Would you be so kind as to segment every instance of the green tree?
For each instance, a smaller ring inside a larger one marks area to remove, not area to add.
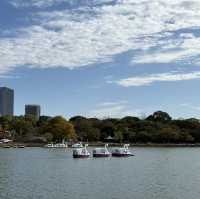
[[[94,119],[89,119],[79,116],[77,116],[70,119],[70,121],[72,121],[74,125],[76,132],[78,136],[79,140],[86,141],[98,141],[100,136],[100,130],[95,126],[98,126],[97,121],[99,121]]]
[[[0,116],[0,121],[1,129],[4,131],[10,130],[10,125],[12,121],[12,116],[2,116],[1,118]]]
[[[143,130],[144,131],[137,132],[136,135],[136,141],[139,142],[145,143],[150,141],[151,140],[151,136],[147,131]]]
[[[48,116],[40,116],[39,121],[37,123],[38,126],[41,127],[46,125],[51,118],[52,120],[52,117]]]
[[[176,129],[171,126],[166,126],[162,128],[161,128],[158,133],[158,140],[160,140],[160,142],[167,143],[171,143],[178,142],[179,138],[179,132],[176,130],[178,129]]]
[[[29,119],[22,116],[18,116],[20,117],[13,117],[10,128],[16,132],[16,136],[24,136],[28,134],[33,132],[35,127],[34,125],[35,123],[31,120],[33,119]]]
[[[117,119],[104,119],[106,120],[102,120],[102,124],[100,128],[101,132],[101,134],[100,138],[102,141],[109,136],[113,137],[114,136],[115,136],[116,125],[119,120]]]
[[[116,141],[120,143],[122,143],[123,139],[123,135],[122,131],[118,130],[114,132],[115,136],[114,136]]]

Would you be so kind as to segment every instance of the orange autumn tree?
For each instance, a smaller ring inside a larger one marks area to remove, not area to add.
[[[45,127],[45,132],[47,133],[51,133],[53,136],[53,140],[61,141],[63,139],[76,139],[77,136],[76,135],[75,130],[73,125],[64,118],[60,116],[55,116],[57,117],[52,118]]]

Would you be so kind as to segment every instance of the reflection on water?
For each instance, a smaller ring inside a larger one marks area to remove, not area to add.
[[[64,199],[66,198],[79,199],[159,199],[163,198],[168,199],[195,199],[199,198],[200,190],[200,148],[138,148],[132,149],[136,156],[128,158],[104,158],[96,159],[92,158],[86,159],[73,159],[71,149],[47,149],[37,148],[15,149],[0,149],[0,198],[3,199]]]

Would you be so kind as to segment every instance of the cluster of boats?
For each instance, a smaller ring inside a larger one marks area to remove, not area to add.
[[[46,148],[68,148],[68,145],[63,139],[62,143],[54,143],[56,144],[52,143],[45,145]],[[83,146],[81,142],[80,143],[76,143],[70,146],[73,148],[83,148]]]
[[[129,149],[129,145],[127,144],[126,144],[123,146],[125,147],[115,148],[110,152],[107,147],[108,147],[108,144],[106,144],[105,147],[101,148],[95,148],[92,152],[93,157],[111,157],[109,156],[118,157],[125,157],[134,156]],[[90,153],[87,149],[87,146],[89,145],[85,145],[85,146],[81,148],[77,148],[73,150],[73,158],[86,158],[90,157],[91,154]]]
[[[20,144],[15,144],[14,145],[13,140],[8,139],[4,138],[5,139],[0,139],[0,147],[3,148],[25,148],[25,146]]]
[[[108,149],[108,144],[105,144],[105,146],[100,148],[97,148],[93,149],[92,154],[92,156],[97,158],[100,157],[112,157],[110,156],[117,157],[125,157],[134,156],[129,149],[129,144],[124,144],[124,146],[123,147],[113,148],[110,152]],[[73,158],[87,158],[91,156],[90,152],[87,150],[88,144],[83,145],[81,142],[73,144],[69,147],[74,148],[73,153]],[[54,144],[53,143],[45,145],[45,147],[50,148],[68,148],[68,144],[64,141],[62,143],[58,143]]]
[[[44,146],[47,148],[68,148],[68,145],[65,143],[57,143],[55,144],[51,143]]]

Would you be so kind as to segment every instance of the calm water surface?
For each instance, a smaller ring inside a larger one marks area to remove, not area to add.
[[[0,199],[64,199],[68,198],[75,199],[159,199],[163,198],[168,199],[196,199],[200,197],[200,148],[136,148],[132,149],[136,156],[128,158],[86,159],[72,159],[72,150],[56,149],[30,148],[24,149],[0,149]]]

